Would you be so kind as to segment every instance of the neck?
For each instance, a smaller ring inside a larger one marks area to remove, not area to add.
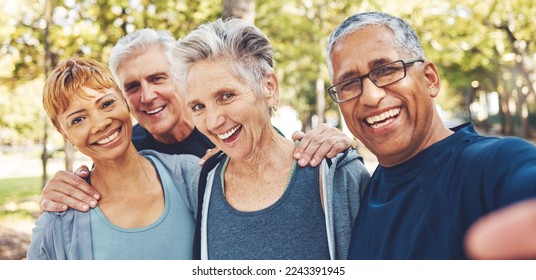
[[[434,111],[434,113],[432,121],[432,126],[430,130],[432,132],[429,136],[424,146],[420,149],[421,151],[438,142],[448,137],[454,133],[453,131],[446,127],[437,112],[438,111]]]
[[[156,172],[151,167],[151,163],[137,152],[133,145],[130,145],[128,149],[120,157],[110,160],[100,160],[94,161],[94,167],[91,173],[91,180],[92,184],[99,192],[103,198],[107,197],[111,197],[112,194],[117,195],[121,195],[131,193],[133,189],[144,185],[139,182],[143,182],[144,178],[150,178],[150,174]]]
[[[408,150],[406,154],[399,153],[395,155],[386,156],[382,158],[383,157],[378,157],[378,161],[381,166],[386,167],[391,167],[402,163],[412,158],[424,150],[436,143],[448,137],[454,133],[443,124],[443,122],[436,111],[434,111],[430,125],[430,127],[426,130],[430,132],[426,134],[426,137],[422,141],[419,146],[417,146],[412,150]]]
[[[276,134],[271,139],[263,141],[252,154],[254,154],[245,159],[230,159],[224,174],[224,195],[229,204],[236,209],[243,211],[254,211],[266,208],[276,202],[284,193],[291,175],[294,158],[292,156],[295,146],[293,142],[272,131]],[[269,137],[263,137],[264,140]]]
[[[271,134],[264,138],[268,140],[264,140],[259,147],[246,158],[236,160],[230,159],[227,169],[236,174],[241,174],[245,176],[257,176],[254,174],[264,174],[268,170],[278,170],[281,168],[282,164],[286,166],[286,162],[293,162],[293,152],[295,148],[294,142],[285,138],[273,129],[272,128]]]

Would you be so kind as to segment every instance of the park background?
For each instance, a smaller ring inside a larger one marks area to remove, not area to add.
[[[40,214],[38,199],[42,187],[57,170],[71,170],[82,164],[90,164],[89,160],[66,144],[49,123],[41,103],[42,88],[46,75],[58,61],[73,56],[93,58],[107,63],[110,51],[119,38],[137,29],[146,27],[171,31],[179,39],[202,23],[222,17],[234,16],[252,21],[269,37],[276,50],[276,70],[281,86],[281,105],[273,121],[288,137],[295,130],[307,130],[326,122],[347,132],[336,105],[325,92],[330,85],[325,62],[325,48],[330,32],[348,16],[361,11],[383,11],[404,18],[416,29],[429,60],[435,61],[442,78],[442,88],[436,103],[448,127],[472,120],[481,133],[503,136],[515,135],[534,142],[536,119],[536,51],[536,0],[443,0],[433,1],[411,0],[396,1],[346,0],[199,0],[108,0],[0,0],[0,259],[24,259],[36,217]],[[368,169],[373,170],[377,164],[373,156],[355,139],[359,151],[364,155]]]

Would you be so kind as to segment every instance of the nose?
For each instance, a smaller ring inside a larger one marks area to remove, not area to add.
[[[380,101],[385,97],[386,93],[385,89],[383,88],[378,87],[369,79],[371,78],[365,78],[362,82],[362,88],[363,92],[359,98],[360,102],[364,105],[373,107],[377,106]]]
[[[98,113],[94,113],[91,117],[92,122],[91,133],[94,134],[100,131],[106,130],[107,127],[112,123],[112,119],[105,115],[106,114]]]
[[[217,108],[215,108],[211,110],[207,110],[206,119],[206,124],[207,130],[212,131],[217,131],[217,129],[223,125],[225,121],[225,118],[221,111]]]
[[[147,84],[142,83],[141,86],[141,94],[140,101],[143,103],[149,103],[157,97],[157,95],[154,91],[152,87]]]

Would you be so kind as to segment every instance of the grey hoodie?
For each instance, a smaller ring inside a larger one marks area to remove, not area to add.
[[[326,228],[328,239],[328,245],[331,259],[346,259],[348,251],[354,220],[357,215],[360,204],[360,199],[370,179],[370,175],[364,165],[362,158],[352,147],[343,153],[338,154],[333,160],[331,164],[328,164],[328,160],[324,159],[322,163],[323,184],[323,191],[325,200]],[[201,212],[201,259],[208,259],[207,232],[207,220],[210,198],[216,166],[209,172],[203,200],[204,201]]]

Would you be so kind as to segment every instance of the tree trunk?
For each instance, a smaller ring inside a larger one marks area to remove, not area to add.
[[[255,20],[255,7],[256,5],[255,0],[223,0],[224,9],[222,17],[225,19],[230,17],[243,19],[253,24],[254,24]]]
[[[501,118],[501,135],[514,135],[514,124],[513,117],[510,111],[509,106],[509,102],[511,95],[507,87],[507,83],[501,74],[497,73],[496,82],[497,80],[497,90],[499,97],[499,114]]]
[[[503,135],[510,135],[510,136],[515,134],[514,124],[514,120],[509,108],[509,102],[511,97],[510,94],[505,93],[501,98],[501,102],[500,106],[504,119]]]
[[[71,172],[74,170],[73,165],[74,165],[74,161],[75,149],[68,141],[64,141],[65,161],[65,170]]]
[[[325,103],[324,84],[324,80],[321,76],[317,78],[316,85],[316,92],[317,92],[316,96],[317,104],[317,108],[318,124],[324,123],[325,107]]]
[[[313,117],[311,113],[307,113],[301,120],[302,124],[302,131],[307,132],[311,130],[312,128],[312,117]]]
[[[45,77],[52,70],[53,64],[52,54],[50,48],[50,44],[49,27],[52,22],[52,14],[53,6],[55,5],[54,0],[47,0],[45,3],[45,16],[44,14],[46,24],[43,37],[44,37],[45,61],[44,63],[45,67]],[[49,121],[45,115],[44,124],[43,149],[41,157],[42,163],[42,187],[44,187],[48,180],[47,168],[48,158],[49,157],[47,149],[48,139],[48,133]]]
[[[527,102],[526,98],[527,97],[522,94],[523,95],[520,110],[521,108],[521,129],[520,134],[521,132],[521,137],[526,139],[530,139],[532,135],[531,134],[529,119],[529,111]]]
[[[511,16],[510,19],[499,24],[495,24],[495,28],[505,31],[506,37],[512,46],[512,50],[516,55],[515,66],[520,73],[521,76],[526,80],[528,92],[523,93],[521,86],[517,86],[519,91],[518,110],[520,111],[521,129],[521,137],[528,138],[530,137],[530,126],[528,120],[528,106],[526,101],[527,97],[526,94],[536,94],[536,89],[533,68],[527,65],[532,65],[532,61],[527,42],[523,40],[519,40],[517,34],[515,34],[516,30],[511,22]],[[512,127],[512,134],[508,133],[507,135],[513,135],[514,130]]]
[[[464,96],[465,98],[464,103],[464,113],[463,113],[466,120],[466,121],[470,122],[474,121],[473,120],[470,108],[471,107],[471,103],[473,102],[474,91],[472,88],[466,90]]]
[[[517,69],[521,72],[521,76],[523,77],[527,84],[518,88],[519,94],[520,122],[521,121],[520,135],[522,138],[529,139],[531,138],[531,132],[529,120],[529,110],[527,102],[528,95],[535,95],[536,93],[535,91],[536,81],[533,77],[532,71],[525,64],[531,64],[530,60],[524,51],[519,57],[522,57],[522,61],[516,63]]]
[[[519,113],[520,123],[520,127],[519,136],[523,138],[528,139],[531,137],[529,121],[528,116],[529,118],[529,111],[527,101],[527,96],[528,92],[524,92],[524,90],[522,86],[518,86],[517,89],[518,95],[518,101],[517,105]]]

